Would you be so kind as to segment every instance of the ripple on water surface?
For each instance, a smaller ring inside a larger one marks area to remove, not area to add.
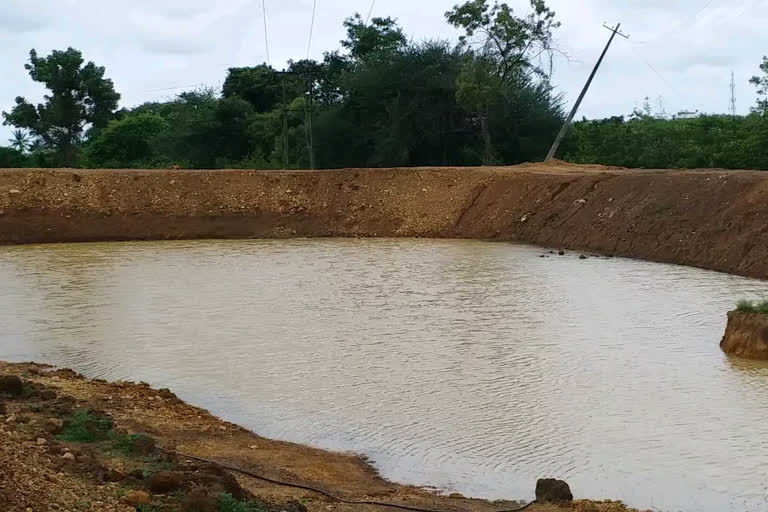
[[[622,498],[635,505],[673,511],[767,510],[768,424],[768,365],[726,358],[718,349],[727,311],[737,299],[768,295],[767,283],[698,269],[617,259],[540,256],[543,250],[527,246],[464,241],[404,240],[297,240],[289,241],[217,241],[0,247],[0,359],[47,361],[103,378],[140,380],[174,388],[180,396],[267,436],[369,454],[386,477],[488,497],[529,498],[536,478],[549,475],[567,479],[578,496]]]

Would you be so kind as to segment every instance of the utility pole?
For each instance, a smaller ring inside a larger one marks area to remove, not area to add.
[[[614,39],[617,34],[627,39],[630,38],[619,31],[621,23],[617,23],[616,27],[610,27],[604,24],[603,26],[612,32],[612,33],[602,53],[590,75],[574,106],[562,127],[553,144],[546,158],[547,161],[554,157],[576,114],[604,58]]]
[[[731,95],[730,100],[729,112],[732,117],[736,117],[736,105],[735,84],[735,80],[734,73],[732,70],[731,75],[730,91]]]
[[[309,110],[308,125],[309,145],[310,167],[311,171],[315,169],[315,159],[313,139],[313,85],[312,76],[310,72],[308,80],[309,80],[308,89],[309,87]]]
[[[286,90],[285,73],[281,73],[282,83],[283,107],[283,165],[286,170],[288,166],[287,161],[287,105]]]

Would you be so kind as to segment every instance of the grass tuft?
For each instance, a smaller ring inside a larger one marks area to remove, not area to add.
[[[110,434],[113,428],[113,424],[110,420],[97,417],[93,412],[87,409],[79,409],[69,419],[65,421],[64,427],[58,438],[63,441],[67,442],[86,443],[94,443],[106,439]]]
[[[267,512],[263,506],[255,502],[243,502],[236,499],[230,494],[220,494],[217,499],[217,512]]]
[[[760,301],[740,300],[737,304],[737,311],[744,313],[755,313],[768,314],[768,299]]]

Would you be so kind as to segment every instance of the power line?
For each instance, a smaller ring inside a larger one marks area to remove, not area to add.
[[[271,67],[271,61],[270,57],[268,37],[267,25],[266,4],[265,6],[266,0],[262,0],[263,19],[264,31],[265,43],[267,62]]]
[[[314,0],[313,3],[312,15],[309,34],[307,50],[307,59],[309,59],[310,52],[312,40],[315,17],[316,12],[317,0]]]
[[[372,1],[366,20],[365,24],[368,25],[370,19],[376,2],[376,0],[372,0]]]

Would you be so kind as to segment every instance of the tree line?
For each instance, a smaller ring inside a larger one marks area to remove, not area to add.
[[[378,17],[366,22],[358,14],[345,20],[346,37],[338,49],[324,53],[323,60],[292,60],[282,72],[266,64],[228,69],[221,91],[203,88],[180,94],[171,100],[118,109],[120,96],[103,68],[85,60],[80,52],[71,48],[42,57],[33,50],[25,67],[32,79],[49,89],[44,101],[36,105],[19,96],[11,110],[3,113],[4,124],[15,127],[9,147],[0,147],[0,167],[209,168],[314,168],[476,165],[512,164],[543,159],[564,118],[562,97],[552,91],[553,34],[561,24],[544,0],[532,0],[526,13],[517,13],[505,3],[470,0],[445,13],[445,20],[463,33],[456,45],[442,40],[413,42],[392,18]],[[735,167],[768,169],[768,59],[764,59],[761,76],[752,79],[761,97],[752,114],[745,117],[707,116],[684,120],[666,120],[639,111],[630,116],[575,123],[558,156],[571,161],[640,167]]]

